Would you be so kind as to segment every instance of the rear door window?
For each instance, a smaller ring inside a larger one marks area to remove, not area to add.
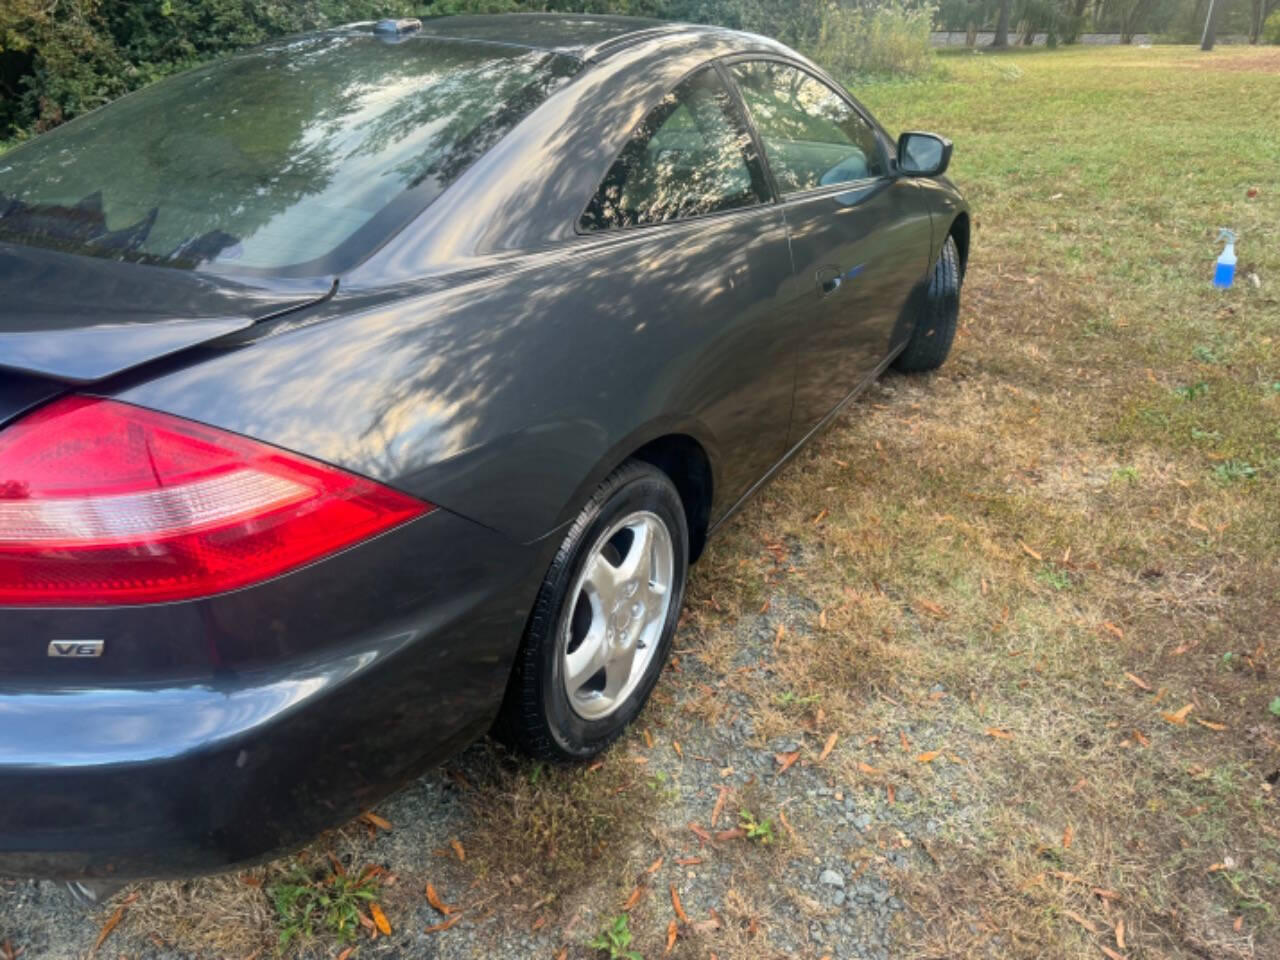
[[[777,61],[752,61],[733,64],[731,70],[760,136],[779,191],[786,195],[885,175],[885,161],[874,129],[841,94],[814,76],[794,66]]]
[[[715,67],[706,67],[677,86],[644,118],[610,169],[581,218],[580,230],[595,231],[660,223],[752,206],[769,200],[762,166],[745,121]]]

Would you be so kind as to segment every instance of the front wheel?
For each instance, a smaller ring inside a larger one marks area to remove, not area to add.
[[[688,564],[688,529],[680,497],[668,477],[652,465],[629,460],[602,483],[568,532],[542,584],[517,660],[496,730],[500,737],[532,756],[553,760],[580,760],[596,755],[617,738],[644,705],[667,659],[681,606]]]
[[[941,366],[949,354],[958,323],[960,289],[962,281],[961,262],[954,236],[948,235],[935,265],[926,295],[923,311],[904,350],[895,358],[894,367],[903,372],[924,372],[934,370]]]

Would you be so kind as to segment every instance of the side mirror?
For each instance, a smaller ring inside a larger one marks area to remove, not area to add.
[[[923,177],[939,176],[945,172],[949,164],[953,148],[952,142],[945,138],[928,132],[903,132],[898,139],[898,149],[897,160],[899,172],[906,176]]]

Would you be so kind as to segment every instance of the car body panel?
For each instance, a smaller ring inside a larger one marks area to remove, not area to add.
[[[848,191],[824,191],[787,199],[783,207],[790,230],[797,286],[807,293],[806,330],[801,342],[791,437],[798,441],[882,362],[899,343],[894,340],[900,314],[916,286],[923,284],[927,270],[931,227],[929,214],[912,180],[884,178],[861,182]]]
[[[0,242],[0,368],[86,384],[251,326],[256,320],[316,303],[330,293],[333,280],[270,281],[252,285],[203,273],[165,269]]]
[[[392,788],[476,737],[491,723],[504,689],[514,650],[546,562],[545,545],[522,547],[439,509],[413,523],[277,580],[205,600],[104,610],[3,610],[5,642],[0,647],[0,794],[6,798],[0,825],[0,875],[161,876],[213,870],[306,840],[321,828],[360,812]],[[103,657],[49,661],[44,652],[51,636],[103,639]]]

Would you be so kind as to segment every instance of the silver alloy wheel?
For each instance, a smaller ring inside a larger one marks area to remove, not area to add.
[[[626,701],[645,675],[659,645],[671,606],[675,566],[672,537],[664,521],[654,513],[642,511],[627,515],[604,532],[593,545],[566,604],[560,631],[563,682],[572,710],[587,721],[605,718]]]

